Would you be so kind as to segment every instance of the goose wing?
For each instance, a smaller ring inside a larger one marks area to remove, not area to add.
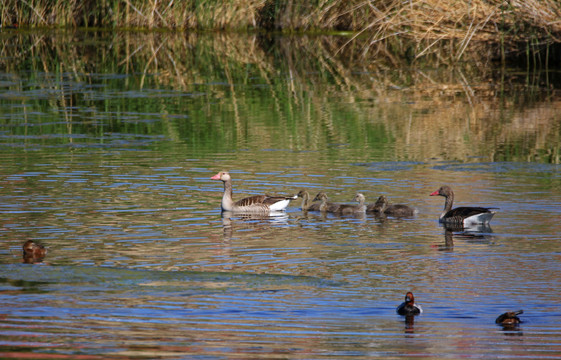
[[[451,217],[458,217],[465,218],[484,213],[489,213],[491,212],[490,208],[478,207],[458,207],[447,212],[445,216],[448,218]]]
[[[258,205],[272,205],[280,201],[289,200],[293,200],[295,197],[276,196],[264,195],[255,195],[253,196],[247,197],[237,201],[235,204],[237,206],[245,206],[243,207]]]

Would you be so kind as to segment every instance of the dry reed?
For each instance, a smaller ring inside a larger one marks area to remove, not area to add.
[[[403,53],[410,52],[417,58],[426,54],[440,41],[454,41],[449,58],[453,60],[459,60],[472,43],[484,43],[499,47],[503,53],[520,48],[520,44],[560,43],[561,36],[561,2],[557,0],[472,0],[468,1],[446,0],[287,0],[242,0],[238,1],[210,0],[181,1],[169,0],[101,0],[70,1],[26,0],[5,0],[0,15],[4,24],[17,23],[21,26],[65,26],[84,27],[198,29],[275,29],[287,32],[300,31],[350,31],[355,32],[349,43],[358,37],[364,36],[370,40],[363,49],[363,53],[382,48],[373,46],[380,43],[400,49]]]

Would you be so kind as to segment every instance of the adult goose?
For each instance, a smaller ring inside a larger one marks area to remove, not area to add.
[[[399,315],[410,316],[418,315],[418,314],[422,313],[422,309],[420,305],[416,304],[415,305],[415,300],[413,295],[412,292],[407,292],[405,297],[405,301],[399,305],[396,309],[396,311]]]
[[[296,195],[301,198],[302,198],[302,205],[301,207],[302,211],[320,211],[320,203],[318,202],[310,202],[309,195],[308,191],[304,190],[300,190],[298,194]]]
[[[437,190],[430,194],[430,196],[435,196],[437,195],[445,197],[445,204],[444,209],[439,218],[440,222],[446,225],[459,225],[488,224],[496,212],[490,210],[494,208],[474,207],[459,207],[452,209],[454,198],[454,193],[450,187],[445,185],[441,187]]]
[[[389,204],[385,195],[381,195],[378,199],[375,204],[371,204],[367,206],[367,211],[398,217],[403,217],[412,216],[416,213],[415,209],[403,204]]]
[[[232,198],[232,180],[230,174],[224,170],[211,177],[212,180],[221,180],[224,184],[224,191],[221,203],[222,211],[228,211],[254,213],[268,213],[278,211],[283,211],[288,205],[291,200],[296,199],[296,196],[290,197],[280,196],[258,195],[247,197],[234,202]]]

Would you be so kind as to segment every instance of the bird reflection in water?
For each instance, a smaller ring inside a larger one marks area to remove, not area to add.
[[[251,213],[224,211],[222,213],[223,234],[225,242],[229,242],[232,238],[236,227],[240,228],[248,228],[257,229],[262,227],[266,227],[265,224],[287,224],[288,216],[283,210],[278,212],[272,211],[267,214]]]
[[[413,315],[406,315],[405,318],[404,322],[405,324],[405,333],[414,333],[414,328],[415,316]]]
[[[32,264],[41,263],[46,255],[47,250],[42,244],[38,244],[31,240],[27,240],[23,245],[23,263]]]
[[[464,240],[470,242],[476,243],[489,244],[493,241],[492,230],[489,225],[480,224],[468,227],[459,225],[460,226],[443,225],[444,231],[444,244],[432,246],[439,251],[452,251],[454,246],[454,240]]]

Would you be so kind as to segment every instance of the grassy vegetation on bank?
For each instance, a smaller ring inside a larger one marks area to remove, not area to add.
[[[353,31],[356,36],[365,36],[369,41],[362,51],[370,51],[381,43],[385,46],[395,38],[410,40],[416,45],[410,51],[413,56],[420,57],[440,41],[456,41],[454,57],[459,59],[471,43],[485,43],[506,52],[524,48],[528,44],[561,43],[561,0],[471,0],[467,1],[449,0],[260,0],[193,0],[189,1],[173,0],[4,0],[0,16],[4,24],[17,24],[21,27],[59,26],[82,27],[201,29],[213,30],[224,29],[240,30],[255,29],[273,29],[287,32],[298,31]]]

